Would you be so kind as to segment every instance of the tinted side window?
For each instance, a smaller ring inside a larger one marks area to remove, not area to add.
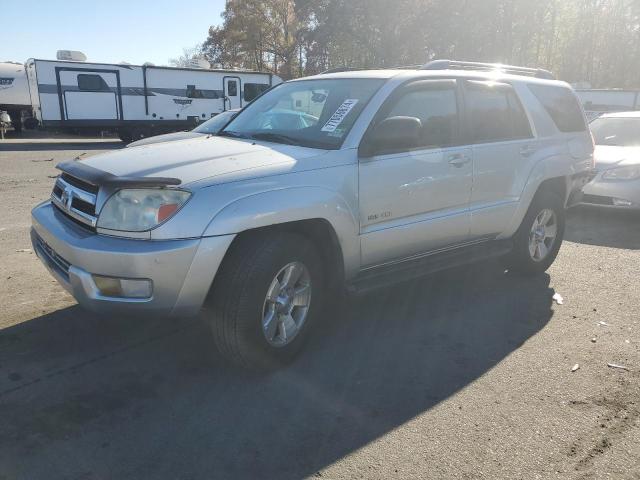
[[[78,74],[77,78],[78,82],[78,86],[79,90],[84,91],[108,91],[109,88],[104,80],[100,75],[90,74]]]
[[[530,125],[524,110],[512,88],[505,84],[495,84],[487,82],[471,82],[467,82],[466,101],[469,112],[472,143],[486,143],[527,138],[532,136]]]
[[[458,113],[456,91],[452,89],[423,89],[411,91],[400,97],[386,117],[402,116],[415,117],[422,121],[422,136],[420,147],[441,147],[450,146],[456,143],[458,128]]]
[[[271,87],[267,84],[245,83],[243,88],[244,92],[244,100],[248,102],[253,100],[265,91]]]
[[[544,107],[553,120],[557,127],[562,132],[581,132],[587,129],[582,111],[576,97],[570,89],[562,87],[539,85],[529,85],[529,89],[534,94]]]

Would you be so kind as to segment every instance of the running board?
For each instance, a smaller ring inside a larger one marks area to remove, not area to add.
[[[513,245],[512,240],[502,240],[498,241],[490,241],[436,253],[392,264],[384,265],[362,271],[355,279],[348,283],[347,288],[348,293],[356,295],[366,294],[371,291],[419,278],[433,273],[482,261],[503,256],[511,252]]]

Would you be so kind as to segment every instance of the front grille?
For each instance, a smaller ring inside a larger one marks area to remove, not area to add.
[[[78,198],[73,198],[72,203],[72,207],[88,215],[95,216],[95,205],[89,202],[87,202]]]
[[[614,206],[613,197],[584,194],[582,200],[583,203],[600,205]]]
[[[97,223],[96,206],[96,198],[98,191],[98,187],[71,176],[67,174],[63,173],[57,180],[52,192],[51,199],[55,207],[72,220],[86,228],[94,231]]]
[[[69,262],[55,252],[40,236],[36,234],[35,240],[35,247],[43,259],[48,265],[59,273],[62,277],[68,281],[69,277],[69,269],[71,265]]]
[[[72,176],[66,173],[62,173],[61,177],[65,182],[78,188],[84,191],[91,193],[95,195],[98,193],[99,187],[87,182]]]

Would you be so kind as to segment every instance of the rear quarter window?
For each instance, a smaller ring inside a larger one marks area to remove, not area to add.
[[[471,140],[476,144],[532,138],[532,133],[528,118],[519,100],[512,87],[507,84],[499,84],[494,82],[474,81],[467,81],[466,86],[466,102],[469,113]]]
[[[575,95],[570,89],[563,87],[539,85],[529,85],[530,90],[540,102],[553,120],[557,128],[562,132],[570,133],[575,132],[584,132],[587,128],[582,110]]]

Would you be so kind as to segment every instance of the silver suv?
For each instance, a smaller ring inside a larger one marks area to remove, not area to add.
[[[231,361],[251,368],[267,368],[286,362],[299,352],[314,324],[322,320],[323,309],[344,291],[358,293],[491,256],[506,256],[511,269],[534,275],[544,271],[553,263],[563,239],[566,206],[587,180],[593,161],[593,144],[580,106],[568,84],[548,79],[549,72],[441,61],[421,69],[336,72],[284,83],[250,104],[217,136],[129,148],[59,165],[61,172],[49,200],[33,208],[32,239],[35,251],[59,282],[86,308],[102,313],[193,315],[204,309],[218,347]]]

